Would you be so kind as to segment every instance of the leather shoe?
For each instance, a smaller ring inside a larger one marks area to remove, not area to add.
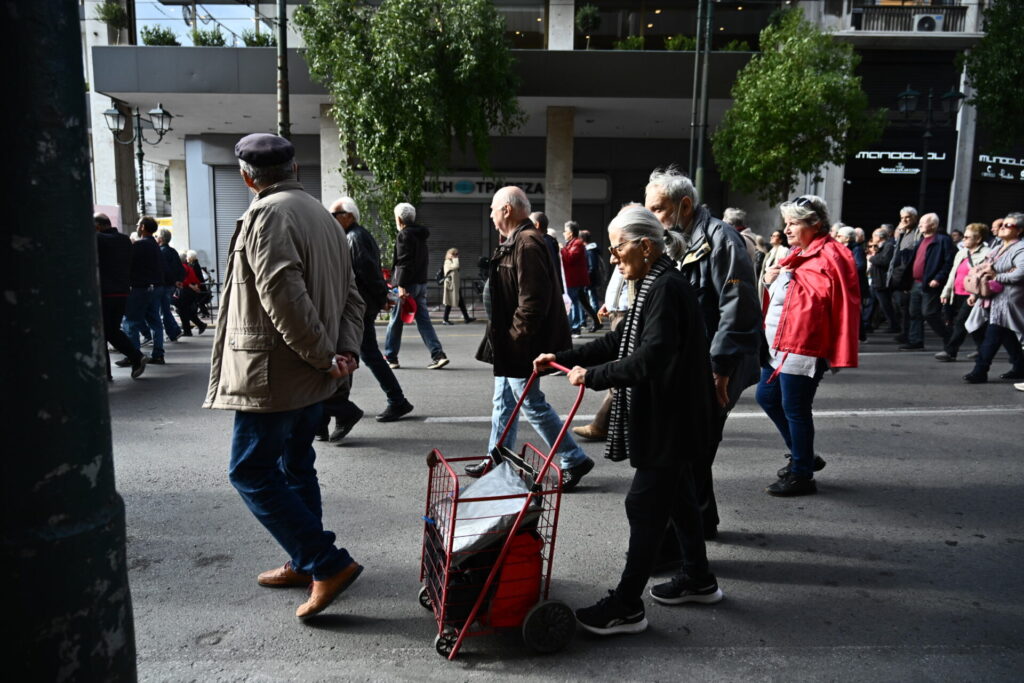
[[[813,462],[813,469],[815,472],[820,471],[826,466],[826,460],[815,454]],[[789,472],[789,465],[787,462],[787,465],[777,471],[777,475],[780,479],[785,478]],[[786,454],[787,460],[791,461],[792,457],[790,454]]]
[[[607,432],[598,428],[591,424],[585,426],[573,427],[572,430],[574,434],[588,441],[605,441],[607,438]]]
[[[813,478],[802,478],[789,473],[786,477],[778,480],[767,487],[766,492],[773,496],[784,497],[789,497],[813,494],[817,492],[816,484]]]
[[[329,442],[334,443],[340,442],[362,418],[364,414],[362,410],[357,408],[357,413],[345,421],[336,420],[336,427],[331,433],[329,437]]]
[[[381,413],[376,416],[376,420],[380,422],[389,422],[398,420],[413,410],[413,405],[405,400],[403,403],[395,405],[389,404],[387,408]]]
[[[485,474],[490,465],[490,458],[485,458],[477,463],[468,465],[464,468],[465,474],[474,478],[478,478]]]
[[[968,383],[973,384],[987,383],[987,373],[979,373],[971,372],[963,376],[963,380]]]
[[[297,618],[304,619],[316,615],[325,609],[360,576],[363,570],[362,566],[353,561],[344,569],[327,579],[320,581],[314,580],[311,585],[309,599],[295,610]]]
[[[1010,371],[1000,375],[1000,379],[1007,380],[1024,380],[1024,372],[1014,371]]]
[[[115,366],[123,368],[132,366],[133,364],[131,360],[127,357],[126,357],[114,362]]]
[[[282,567],[260,573],[258,576],[258,584],[267,587],[306,587],[314,580],[311,575],[298,572],[293,569],[289,561]]]
[[[898,350],[902,351],[919,350],[925,349],[923,343],[909,343],[909,342],[899,346]]]
[[[592,459],[587,458],[587,460],[578,465],[563,470],[562,483],[562,492],[570,492],[575,489],[580,482],[582,478],[592,470],[595,464]]]

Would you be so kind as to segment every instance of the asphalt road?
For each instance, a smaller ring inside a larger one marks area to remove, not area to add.
[[[433,446],[452,457],[481,454],[486,446],[492,380],[489,367],[472,360],[484,326],[437,327],[452,365],[440,371],[427,370],[428,353],[408,326],[398,376],[416,410],[400,423],[380,424],[371,419],[385,401],[368,370],[358,370],[354,398],[368,413],[340,447],[316,444],[326,523],[366,570],[356,584],[320,618],[302,624],[293,616],[303,592],[260,588],[254,577],[288,559],[246,508],[225,476],[233,414],[200,409],[206,388],[211,333],[167,347],[167,366],[151,366],[138,382],[118,368],[110,392],[117,485],[127,504],[128,553],[140,676],[143,680],[863,680],[868,681],[1021,680],[1024,661],[1024,395],[1005,382],[966,386],[959,379],[968,363],[939,364],[927,353],[896,353],[894,343],[877,337],[862,347],[861,367],[825,379],[817,396],[817,450],[828,462],[815,497],[776,500],[762,492],[783,462],[784,445],[747,391],[730,419],[715,470],[722,520],[720,540],[709,543],[709,558],[727,599],[715,606],[664,607],[647,600],[648,632],[602,640],[579,633],[565,652],[536,656],[514,634],[470,639],[453,663],[434,653],[434,619],[416,602],[427,453]],[[629,466],[602,459],[603,443],[586,446],[598,465],[576,492],[563,497],[551,595],[577,607],[591,604],[616,585],[628,533],[622,503],[631,473]],[[563,413],[575,392],[562,377],[552,377],[542,385],[552,404]],[[594,413],[601,397],[588,394],[580,413]],[[537,440],[524,421],[520,439]],[[999,357],[993,375],[1005,371],[1005,357]]]

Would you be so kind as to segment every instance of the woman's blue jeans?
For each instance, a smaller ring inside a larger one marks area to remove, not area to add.
[[[315,455],[312,443],[322,412],[321,403],[309,407],[285,412],[269,413],[236,412],[234,426],[229,469],[230,480],[250,510],[288,554],[294,569],[322,580],[337,574],[353,561],[348,552],[335,546],[335,534],[323,528],[320,490],[314,465]]]
[[[790,465],[790,471],[798,477],[807,478],[813,477],[814,443],[814,428],[812,412],[812,403],[823,371],[819,371],[814,377],[780,373],[769,383],[774,368],[764,366],[756,392],[756,400],[778,429],[792,457]]]

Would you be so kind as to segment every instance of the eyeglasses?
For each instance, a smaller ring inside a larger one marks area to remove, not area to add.
[[[619,250],[625,245],[631,243],[639,241],[643,239],[642,237],[632,239],[623,241],[615,245],[608,246],[609,252],[613,255],[618,255]]]
[[[337,212],[332,212],[331,216],[338,217],[345,215],[347,215],[351,212],[343,211],[335,211]]]

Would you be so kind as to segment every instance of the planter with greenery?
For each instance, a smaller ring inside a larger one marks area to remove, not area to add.
[[[194,29],[191,34],[192,39],[194,46],[201,46],[222,47],[226,45],[226,40],[218,25],[217,27],[208,30],[198,29]]]
[[[150,46],[179,46],[180,44],[177,39],[176,35],[170,28],[158,26],[143,26],[140,33],[143,45]]]
[[[669,51],[692,51],[696,49],[696,38],[684,35],[678,35],[674,36],[669,36],[665,38],[664,45],[665,49]]]
[[[645,40],[645,36],[631,35],[621,40],[613,42],[613,49],[618,50],[644,50]]]
[[[127,11],[119,0],[107,0],[95,6],[95,15],[97,19],[107,25],[108,29],[114,33],[115,44],[119,44],[120,38],[120,32],[129,28],[129,21]]]
[[[591,35],[600,28],[601,22],[600,11],[598,7],[592,4],[584,4],[576,11],[575,18],[575,24],[578,31],[585,36],[586,42],[586,49],[590,50]]]
[[[251,29],[247,29],[242,32],[241,37],[244,44],[248,47],[276,47],[276,38],[273,33],[266,31],[258,33]]]

